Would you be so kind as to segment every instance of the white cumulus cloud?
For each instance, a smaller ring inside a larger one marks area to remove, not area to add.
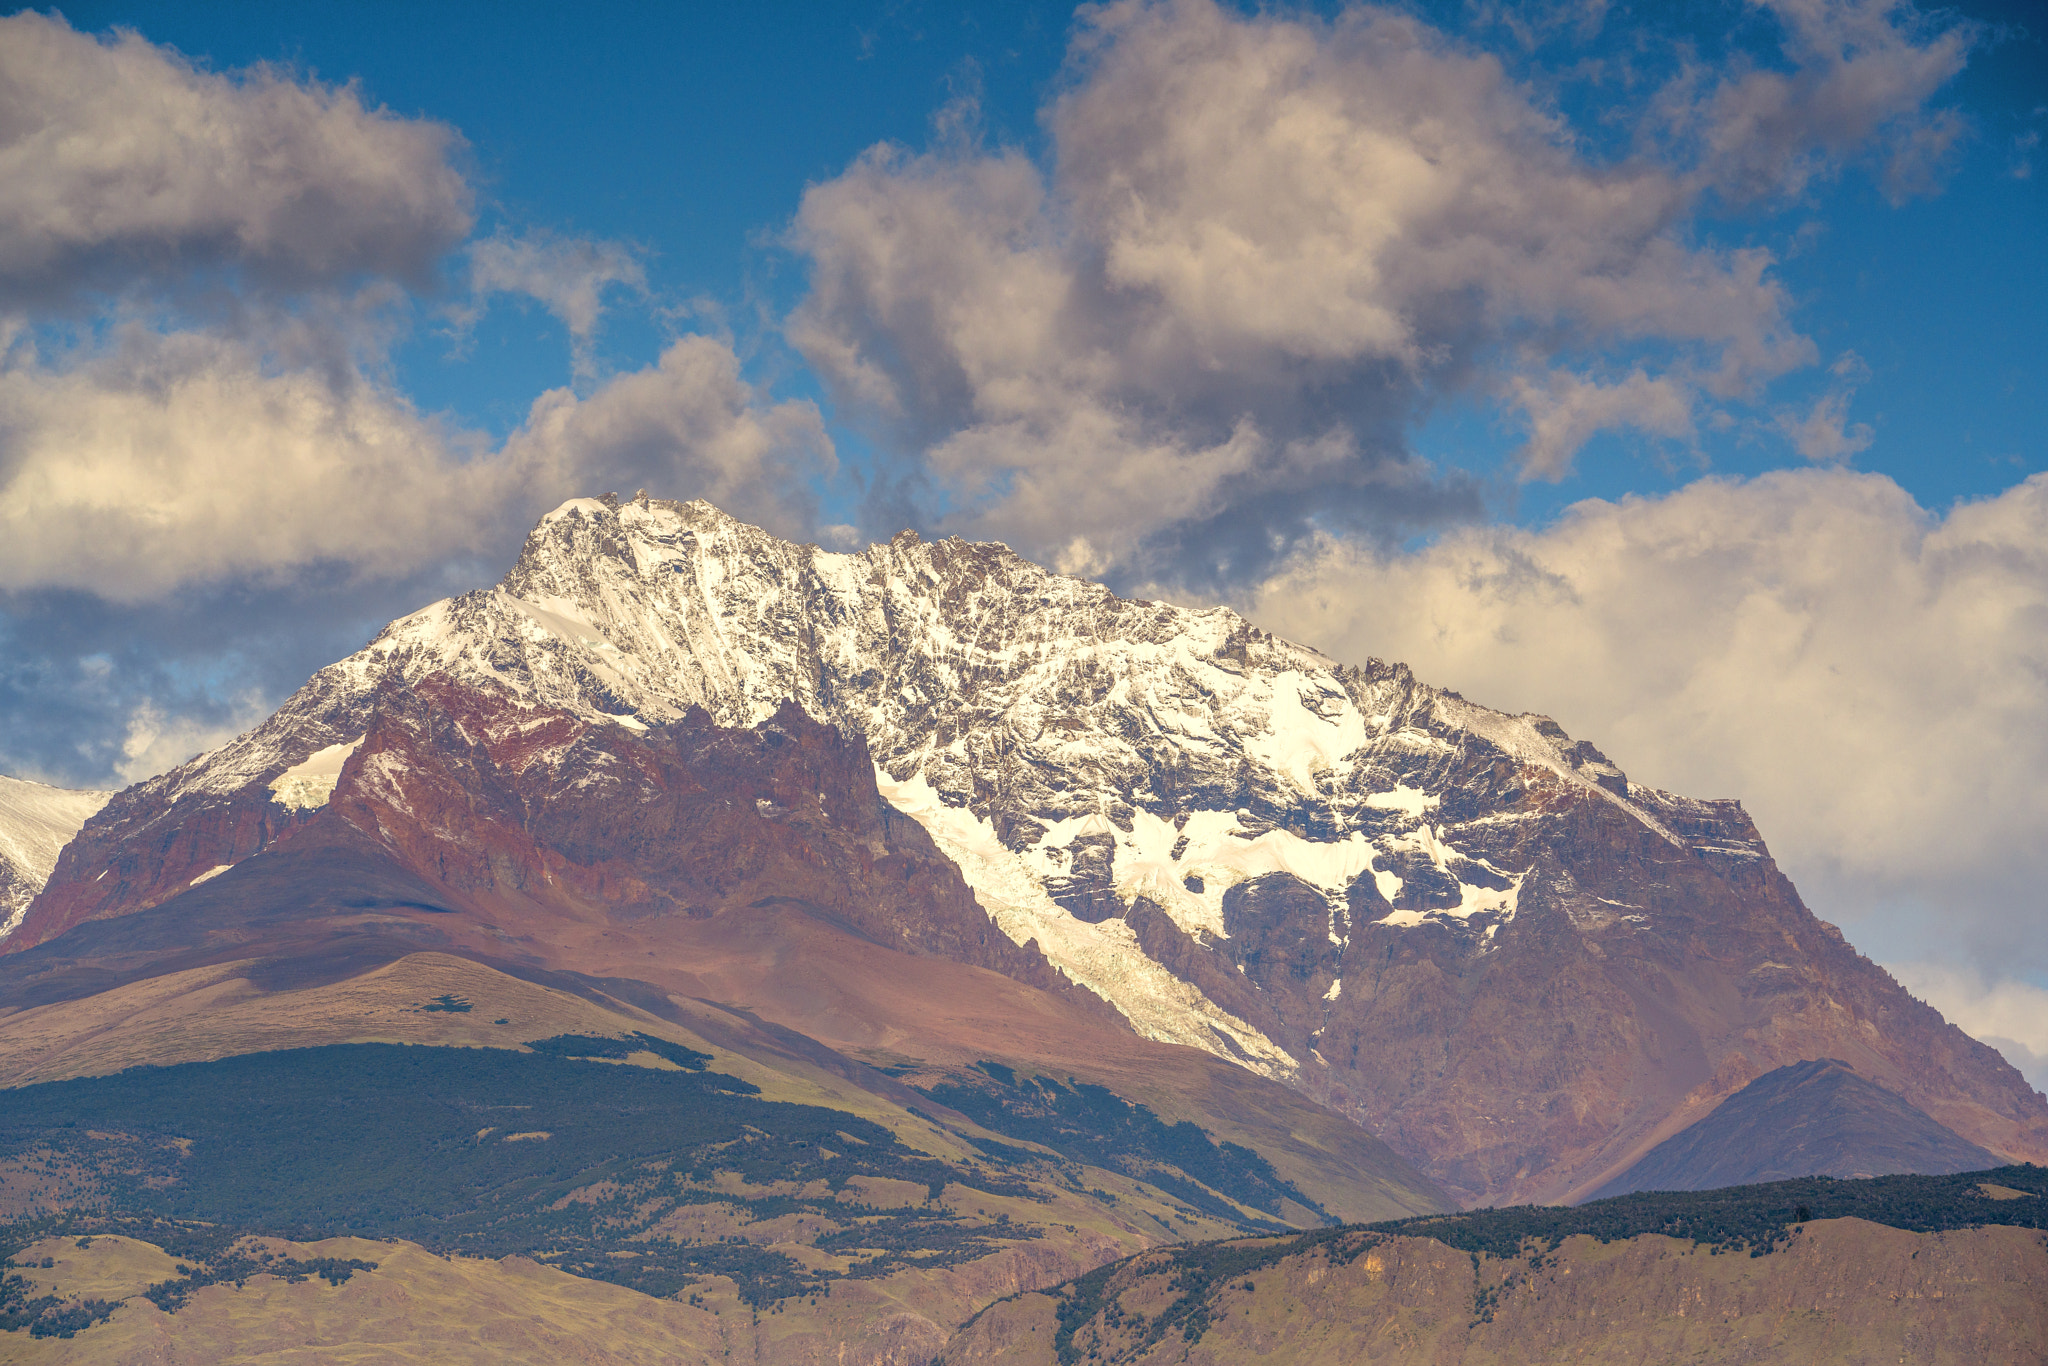
[[[526,424],[498,448],[418,414],[403,398],[364,374],[275,368],[248,345],[202,332],[163,334],[135,327],[110,349],[63,368],[26,360],[0,370],[0,578],[11,590],[76,587],[116,602],[148,601],[187,585],[243,578],[275,580],[308,570],[394,578],[463,552],[513,543],[535,513],[571,494],[643,483],[665,493],[710,497],[786,532],[800,534],[809,524],[802,480],[829,466],[831,451],[814,406],[769,402],[739,377],[737,359],[724,343],[698,336],[677,341],[652,366],[616,377],[582,400],[564,389],[537,398]]]
[[[84,290],[176,283],[188,271],[236,267],[255,280],[296,288],[376,274],[420,283],[472,225],[472,190],[454,162],[462,141],[445,125],[366,108],[354,87],[321,85],[262,65],[234,75],[214,74],[126,29],[102,38],[76,32],[61,18],[30,11],[0,18],[0,242],[0,307],[62,305]]]
[[[502,458],[535,493],[521,519],[566,497],[602,490],[630,493],[643,486],[658,496],[708,499],[733,514],[796,540],[811,536],[816,512],[808,488],[834,467],[833,447],[816,406],[805,400],[772,403],[741,376],[738,358],[726,343],[698,335],[671,343],[654,365],[614,377],[586,398],[558,388],[536,399],[524,426],[507,441]]]
[[[59,586],[87,589],[114,601],[148,600],[186,582],[278,573],[331,561],[370,571],[404,572],[433,556],[474,546],[481,527],[469,509],[501,507],[506,494],[496,465],[459,459],[446,433],[387,390],[358,376],[338,385],[315,371],[272,372],[248,346],[205,333],[161,334],[136,328],[109,351],[63,369],[25,362],[0,371],[0,579],[15,589]]]
[[[889,433],[914,475],[934,480],[943,521],[1076,566],[1242,581],[1316,525],[1403,533],[1477,515],[1474,489],[1436,476],[1407,450],[1406,433],[1431,406],[1455,394],[1491,395],[1526,417],[1525,476],[1559,478],[1590,435],[1613,427],[1689,440],[1700,404],[1751,400],[1768,380],[1816,360],[1764,250],[1704,246],[1688,228],[1705,187],[1787,190],[1880,143],[1898,168],[1944,126],[1925,102],[1959,68],[1973,31],[1960,24],[1921,32],[1911,12],[1887,3],[1791,0],[1778,5],[1789,69],[1697,69],[1663,92],[1656,109],[1675,135],[1654,155],[1599,161],[1541,97],[1509,77],[1499,61],[1397,10],[1350,6],[1328,21],[1279,10],[1242,15],[1207,0],[1120,0],[1082,13],[1061,94],[1045,110],[1050,164],[977,143],[961,110],[949,110],[930,152],[878,146],[805,196],[789,240],[810,260],[810,289],[787,333],[845,406]],[[1787,436],[1829,459],[1852,453],[1861,438],[1828,400]]]

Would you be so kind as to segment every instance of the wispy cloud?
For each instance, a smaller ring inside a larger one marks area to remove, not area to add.
[[[144,697],[130,711],[115,776],[123,786],[147,779],[227,742],[263,719],[270,709],[259,696],[249,695],[239,699],[226,720],[211,723],[188,715],[168,715],[154,699]]]
[[[2034,158],[2041,141],[2040,131],[2031,129],[2014,136],[2008,173],[2015,179],[2024,180],[2030,179],[2033,173]]]
[[[1740,203],[1773,196],[1795,196],[1854,157],[1875,156],[1885,193],[1896,202],[1934,189],[1948,154],[1967,128],[1955,109],[1929,107],[1933,96],[1962,69],[1984,30],[1976,23],[1920,13],[1906,0],[1755,0],[1781,26],[1784,67],[1767,68],[1739,59],[1730,70],[1690,66],[1659,98],[1659,117],[1677,141],[1676,155],[1697,161],[1690,179]]]
[[[1583,444],[1599,431],[1628,428],[1676,441],[1694,436],[1693,402],[1689,387],[1667,376],[1654,379],[1638,369],[1616,383],[1604,384],[1564,371],[1537,379],[1519,375],[1510,380],[1515,403],[1526,415],[1531,435],[1520,456],[1524,478],[1559,480],[1569,471],[1572,461]]]
[[[603,311],[603,297],[608,287],[616,286],[645,293],[645,271],[637,253],[625,244],[536,233],[518,236],[502,232],[472,245],[469,254],[469,280],[473,302],[457,314],[461,326],[472,326],[493,294],[516,294],[537,300],[566,327],[571,341],[573,370],[580,382],[596,378],[594,342]]]
[[[1813,463],[1841,463],[1868,448],[1874,439],[1874,430],[1866,423],[1848,421],[1848,408],[1858,386],[1869,378],[1869,367],[1854,351],[1846,352],[1829,367],[1830,385],[1806,410],[1780,409],[1773,420],[1778,432],[1790,439],[1799,456]]]

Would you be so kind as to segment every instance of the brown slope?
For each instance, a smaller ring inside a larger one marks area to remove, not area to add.
[[[761,1087],[764,1099],[824,1106],[882,1124],[913,1148],[951,1163],[980,1160],[981,1131],[921,1095],[906,1090],[898,1100],[861,1088],[859,1065],[705,1005],[682,1026],[571,980],[547,987],[447,955],[422,952],[347,980],[316,986],[278,986],[273,974],[247,962],[152,979],[88,998],[30,1009],[0,1023],[0,1065],[16,1083],[108,1071],[133,1061],[169,1064],[247,1050],[374,1040],[491,1048],[561,1032],[607,1035],[651,1034],[712,1055],[713,1068]],[[995,1297],[1075,1276],[1102,1262],[1179,1237],[1214,1237],[1234,1231],[1225,1221],[1176,1218],[1181,1203],[1118,1173],[1086,1167],[1068,1181],[1035,1180],[1033,1199],[954,1184],[940,1198],[953,1229],[972,1231],[999,1219],[1034,1232],[968,1260],[840,1280],[826,1297],[754,1314],[730,1279],[713,1275],[693,1286],[690,1300],[744,1359],[815,1363],[888,1359],[862,1352],[893,1337],[899,1350],[936,1348],[951,1328]],[[466,1359],[443,1335],[453,1330],[504,1349],[532,1326],[516,1307],[493,1295],[430,1306],[414,1303],[407,1277],[367,1304],[207,1290],[170,1320],[147,1307],[137,1292],[167,1277],[159,1268],[126,1288],[76,1283],[63,1266],[88,1259],[59,1249],[56,1291],[129,1301],[111,1324],[80,1335],[97,1346],[78,1360],[128,1360],[138,1317],[149,1328],[139,1341],[185,1360],[214,1360],[220,1331],[247,1343],[352,1345],[367,1353],[417,1351],[425,1360]],[[565,1311],[580,1306],[638,1327],[592,1341],[592,1360],[645,1348],[638,1333],[697,1315],[618,1287],[569,1278],[516,1256],[497,1264],[458,1257],[451,1262],[490,1283],[506,1272]],[[685,1243],[737,1239],[815,1265],[830,1222],[698,1204],[656,1230]],[[13,1217],[99,1201],[90,1174],[32,1153],[0,1162],[0,1216]],[[403,1249],[364,1243],[348,1252],[311,1256],[366,1256],[386,1271],[435,1265],[439,1259],[383,1261]],[[890,1206],[905,1193],[855,1179],[852,1197]],[[467,1014],[420,1010],[443,992],[463,995],[474,1007]],[[0,1360],[34,1349],[25,1330],[0,1337]],[[326,1305],[335,1315],[308,1340],[305,1317]],[[771,1197],[801,1193],[772,1181],[738,1193]],[[374,1332],[348,1322],[353,1311],[378,1319]],[[87,1221],[70,1235],[126,1226]],[[1086,1192],[1099,1186],[1119,1197],[1108,1205]]]
[[[56,1265],[35,1271],[34,1292],[120,1302],[111,1318],[69,1338],[10,1333],[0,1349],[15,1366],[192,1366],[229,1362],[297,1360],[435,1362],[456,1366],[575,1361],[623,1366],[705,1366],[730,1359],[735,1326],[744,1342],[755,1334],[737,1305],[729,1317],[711,1308],[651,1299],[621,1287],[583,1280],[521,1258],[500,1262],[441,1257],[410,1245],[348,1238],[305,1244],[268,1240],[279,1256],[349,1258],[376,1264],[337,1286],[317,1277],[293,1283],[267,1274],[240,1286],[208,1286],[172,1316],[143,1297],[150,1283],[176,1278],[173,1258],[141,1240],[103,1234],[81,1249],[71,1237],[33,1244],[23,1255],[38,1262],[47,1254]],[[854,1356],[861,1366],[874,1366],[877,1358]]]
[[[0,956],[23,952],[85,921],[147,909],[187,890],[217,867],[238,862],[291,835],[313,815],[274,802],[267,783],[317,749],[342,740],[341,734],[315,730],[297,751],[257,771],[191,791],[175,791],[181,776],[201,770],[211,756],[203,754],[157,777],[118,792],[63,848],[49,879],[16,932],[0,942]]]

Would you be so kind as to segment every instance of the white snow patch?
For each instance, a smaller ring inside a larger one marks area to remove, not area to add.
[[[0,869],[12,869],[12,880],[19,891],[12,905],[0,899],[0,941],[13,933],[23,922],[34,895],[45,886],[63,848],[89,818],[113,796],[110,792],[64,789],[0,775]]]
[[[223,864],[215,866],[191,879],[187,887],[195,887],[229,870],[236,865],[230,864]]]
[[[1315,842],[1277,828],[1252,836],[1240,824],[1238,812],[1194,811],[1181,827],[1142,810],[1134,814],[1130,833],[1120,832],[1099,816],[1055,823],[1031,851],[1049,871],[1059,871],[1063,861],[1047,855],[1064,848],[1084,830],[1117,835],[1114,882],[1117,893],[1128,901],[1144,895],[1162,907],[1182,929],[1224,939],[1223,895],[1231,886],[1266,874],[1286,872],[1332,895],[1341,894],[1358,875],[1371,869],[1376,853],[1369,839],[1355,831],[1343,841]],[[1190,875],[1203,883],[1200,893],[1186,887]],[[1172,852],[1184,837],[1187,842],[1176,859]],[[1382,871],[1375,880],[1392,878]]]
[[[1324,996],[1325,1001],[1336,1001],[1341,997],[1343,981],[1340,976],[1334,980]]]
[[[920,773],[898,782],[877,764],[876,778],[882,797],[923,826],[943,852],[953,859],[993,922],[1018,945],[1035,939],[1044,955],[1067,976],[1117,1006],[1141,1036],[1202,1049],[1275,1078],[1291,1077],[1299,1068],[1292,1058],[1261,1032],[1217,1006],[1193,986],[1177,978],[1142,952],[1135,934],[1121,918],[1093,926],[1070,915],[1050,898],[1033,874],[1026,857],[1004,848],[990,823],[965,808],[948,807]],[[1060,823],[1092,833],[1097,816]],[[1227,1036],[1238,1057],[1218,1037]]]
[[[1366,798],[1366,805],[1374,808],[1401,811],[1412,819],[1420,820],[1426,812],[1439,806],[1441,800],[1439,796],[1429,794],[1420,789],[1401,784],[1388,792],[1372,794]]]
[[[1290,780],[1303,794],[1314,797],[1322,793],[1317,774],[1333,770],[1365,746],[1368,738],[1366,720],[1343,692],[1323,677],[1288,668],[1272,674],[1262,690],[1270,689],[1266,701],[1263,732],[1244,736],[1243,752]]]
[[[540,526],[550,525],[574,513],[580,513],[592,517],[613,516],[613,510],[601,500],[590,498],[571,498],[540,518]]]
[[[0,860],[9,864],[38,888],[46,881],[64,847],[90,817],[99,811],[112,796],[111,792],[64,789],[0,775]]]
[[[288,809],[311,810],[324,806],[330,798],[346,761],[359,748],[366,736],[359,736],[355,740],[325,747],[278,776],[269,785],[274,801]]]
[[[1512,920],[1516,912],[1520,887],[1526,874],[1513,877],[1509,888],[1498,890],[1476,886],[1460,881],[1461,900],[1457,906],[1423,911],[1397,909],[1377,923],[1400,927],[1418,926],[1432,919],[1454,919],[1468,921],[1474,916],[1483,913],[1499,914],[1501,924]],[[1496,925],[1490,928],[1487,937],[1491,938]]]

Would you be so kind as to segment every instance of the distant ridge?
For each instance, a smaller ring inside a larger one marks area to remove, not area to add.
[[[1792,1064],[1767,1073],[1731,1096],[1706,1117],[1662,1143],[1595,1194],[1597,1198],[1645,1190],[1702,1190],[1811,1176],[1870,1177],[1908,1173],[1938,1175],[1980,1170],[1997,1163],[1986,1150],[1965,1140],[1894,1093],[1862,1077],[1839,1059],[1819,1059]]]

